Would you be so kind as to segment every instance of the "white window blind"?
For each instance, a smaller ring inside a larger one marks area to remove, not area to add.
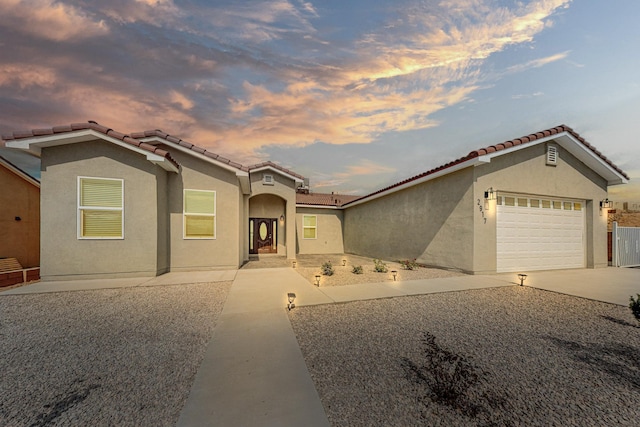
[[[192,190],[184,190],[184,238],[190,239],[207,238],[211,239],[216,237],[215,221],[216,219],[216,191]]]
[[[123,180],[118,179],[80,177],[78,179],[79,184],[78,197],[79,238],[123,238]]]
[[[303,239],[317,239],[317,216],[313,215],[303,215]]]

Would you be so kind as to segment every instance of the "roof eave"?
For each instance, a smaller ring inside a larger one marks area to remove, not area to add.
[[[109,142],[140,154],[144,155],[147,160],[159,166],[168,171],[176,173],[179,171],[178,167],[166,158],[157,154],[153,153],[91,129],[84,129],[75,131],[56,134],[37,136],[15,140],[6,141],[5,146],[11,148],[17,148],[36,156],[40,158],[42,148],[66,145],[75,143],[86,142],[99,139]]]
[[[304,180],[300,178],[293,175],[287,173],[281,170],[269,165],[264,166],[249,170],[251,171],[249,172],[259,172],[265,170],[270,170],[281,175],[286,177],[292,180],[297,183],[303,184]]]
[[[4,158],[0,157],[0,164],[7,168],[11,172],[15,174],[24,180],[38,188],[40,188],[40,183],[38,180],[22,170]]]

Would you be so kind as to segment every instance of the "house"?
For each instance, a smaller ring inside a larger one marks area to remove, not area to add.
[[[561,126],[469,153],[463,158],[362,197],[311,193],[304,177],[271,161],[246,167],[158,130],[124,134],[92,122],[3,135],[5,146],[24,150],[41,157],[41,254],[41,274],[44,279],[54,279],[156,275],[171,271],[237,268],[255,254],[276,254],[293,260],[297,254],[348,253],[387,259],[417,258],[423,264],[477,273],[559,268],[607,266],[606,215],[601,215],[600,201],[607,198],[607,186],[625,183],[629,177],[570,128]]]
[[[0,258],[15,258],[22,267],[29,268],[38,267],[40,260],[39,236],[40,232],[40,182],[29,174],[5,158],[0,156],[0,213]]]

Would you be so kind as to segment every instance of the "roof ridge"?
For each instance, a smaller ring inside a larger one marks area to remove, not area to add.
[[[531,134],[486,147],[471,151],[467,155],[430,170],[406,179],[363,196],[362,199],[376,195],[419,179],[462,163],[477,157],[499,151],[516,146],[529,143],[539,139],[565,132],[569,133],[577,140],[617,172],[629,180],[628,175],[570,127],[563,124]]]
[[[241,164],[219,155],[180,138],[166,133],[159,129],[154,130],[149,130],[131,133],[131,136],[140,139],[152,137],[158,137],[172,144],[174,144],[203,155],[217,161],[248,173],[249,168]]]
[[[262,167],[269,166],[298,178],[304,180],[305,177],[291,170],[277,164],[270,160],[268,160],[263,162],[248,166],[249,171],[255,169],[261,168]]]
[[[4,141],[24,139],[28,138],[73,132],[76,131],[89,129],[121,141],[125,143],[155,154],[165,158],[176,167],[181,167],[178,163],[171,155],[168,151],[143,142],[127,134],[121,133],[100,124],[92,120],[85,122],[75,123],[47,128],[34,129],[29,131],[18,131],[14,132],[10,135],[2,135],[2,140]]]

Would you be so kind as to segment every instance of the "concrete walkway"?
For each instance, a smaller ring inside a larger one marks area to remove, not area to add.
[[[300,350],[286,311],[288,291],[296,293],[296,303],[318,304],[332,302],[291,268],[240,270],[233,284],[185,406],[176,426],[329,426],[328,421]]]

